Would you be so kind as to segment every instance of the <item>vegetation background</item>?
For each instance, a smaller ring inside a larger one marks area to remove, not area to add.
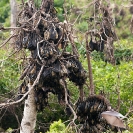
[[[113,65],[109,63],[106,64],[103,57],[103,53],[97,52],[95,51],[91,53],[91,59],[95,89],[95,94],[103,93],[104,91],[105,96],[109,99],[112,106],[115,110],[119,110],[119,112],[128,117],[126,121],[129,130],[124,132],[133,132],[133,61],[133,33],[131,33],[131,24],[132,14],[130,10],[132,3],[129,1],[124,0],[120,0],[114,1],[115,0],[110,0],[111,5],[113,9],[113,17],[115,21],[114,27],[118,38],[118,40],[114,42],[115,50],[114,55],[116,60],[118,61],[118,65]],[[14,55],[8,58],[7,58],[13,51],[13,50],[10,44],[0,49],[0,103],[4,102],[8,99],[12,99],[18,91],[17,87],[18,87],[20,83],[19,79],[24,63],[21,58],[24,53],[22,52],[17,55],[18,56]],[[85,33],[88,29],[88,25],[87,21],[91,15],[91,11],[93,8],[90,4],[93,0],[66,0],[66,3],[64,5],[67,10],[67,17],[70,22],[74,24],[75,34],[78,37],[74,39],[80,55],[80,60],[86,70],[87,70],[87,63],[85,51]],[[51,94],[50,97],[49,106],[45,108],[43,112],[38,113],[37,120],[36,132],[44,132],[49,129],[48,133],[59,132],[64,133],[66,127],[68,118],[64,111],[64,107],[61,107],[58,103],[57,98]],[[6,109],[0,113],[0,131],[12,132],[17,129],[21,121],[23,108],[23,103],[16,108],[14,107]],[[5,28],[10,26],[10,0],[0,0],[0,25],[4,25]],[[64,12],[63,7],[64,0],[54,0],[56,11],[57,9],[59,20],[64,22],[65,16],[63,16]],[[78,91],[77,87],[70,83],[68,88],[71,90],[72,101],[76,102],[78,95]],[[10,32],[6,31],[0,31],[0,45],[4,41],[10,36]],[[86,97],[89,94],[87,86],[85,86]],[[40,2],[40,0],[35,0],[37,6]],[[17,3],[20,4],[21,0],[17,0]],[[71,51],[71,48],[68,48],[68,51]],[[49,125],[54,122],[55,124]],[[28,52],[25,53],[28,55]]]

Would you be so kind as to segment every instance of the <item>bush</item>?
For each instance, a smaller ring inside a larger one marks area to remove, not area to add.
[[[60,120],[58,121],[53,122],[50,126],[50,131],[47,131],[47,133],[65,133],[65,124],[61,122],[63,121]]]

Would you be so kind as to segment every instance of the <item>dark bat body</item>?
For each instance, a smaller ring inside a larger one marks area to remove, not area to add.
[[[92,37],[89,43],[90,51],[94,51],[94,50],[98,51],[103,52],[104,48],[104,41],[93,42],[92,39]]]

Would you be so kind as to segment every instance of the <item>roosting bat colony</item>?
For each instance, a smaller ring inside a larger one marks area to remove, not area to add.
[[[37,108],[38,110],[42,110],[47,104],[48,100],[48,93],[51,92],[57,95],[58,97],[59,103],[65,103],[65,92],[64,87],[67,88],[66,83],[66,78],[70,78],[68,79],[73,82],[77,85],[81,87],[85,82],[87,77],[86,78],[86,73],[78,59],[77,55],[71,54],[69,53],[64,50],[68,42],[66,41],[68,36],[69,36],[66,29],[65,28],[65,23],[64,25],[59,23],[58,19],[56,16],[56,11],[53,6],[53,3],[50,1],[44,1],[41,6],[40,10],[36,10],[31,6],[28,5],[28,3],[25,4],[24,9],[19,16],[19,19],[21,19],[20,23],[20,27],[24,27],[19,31],[19,34],[17,38],[16,45],[18,48],[22,48],[29,49],[31,52],[31,59],[29,60],[29,64],[25,69],[20,79],[24,81],[20,87],[20,94],[23,94],[28,90],[27,85],[28,83],[33,84],[33,83],[37,77],[42,65],[46,65],[45,66],[41,75],[38,83],[35,88],[36,94],[35,101],[36,99]],[[60,52],[59,46],[64,49]],[[68,89],[66,93],[69,93]],[[21,21],[23,20],[24,22]],[[27,20],[29,21],[24,21]]]
[[[87,79],[87,75],[85,70],[79,60],[78,53],[76,47],[74,43],[73,37],[70,26],[67,22],[61,23],[57,17],[57,13],[54,7],[52,0],[42,0],[41,6],[37,10],[33,3],[25,2],[23,8],[18,16],[18,27],[19,27],[16,31],[18,35],[16,38],[16,47],[19,49],[27,49],[31,52],[31,56],[28,60],[28,65],[24,69],[22,74],[20,78],[23,81],[19,88],[19,100],[28,90],[28,84],[33,84],[39,73],[41,69],[42,65],[44,65],[44,67],[39,80],[38,84],[34,87],[35,93],[35,98],[36,106],[38,111],[42,111],[48,104],[48,94],[51,93],[57,95],[59,104],[66,105],[66,108],[72,113],[75,111],[77,117],[76,121],[82,125],[80,131],[84,133],[96,133],[105,132],[110,129],[113,132],[117,132],[121,129],[116,126],[110,124],[102,117],[101,113],[108,110],[110,106],[109,101],[105,97],[101,95],[97,95],[93,94],[84,100],[83,96],[83,87]],[[107,37],[113,36],[113,33],[108,25],[108,19],[104,19],[104,28],[100,29],[100,34],[93,34],[93,30],[91,33],[90,32],[91,36],[97,36],[101,39],[99,43],[93,42],[93,40],[90,41],[90,51],[96,50],[99,51],[103,51],[105,43],[106,43]],[[70,91],[67,85],[66,79],[68,79],[76,85],[79,89],[80,94],[79,99],[75,106],[77,106],[71,111]],[[72,49],[71,53],[65,51],[68,45],[71,45]],[[107,11],[102,9],[104,13],[105,18],[109,16]]]

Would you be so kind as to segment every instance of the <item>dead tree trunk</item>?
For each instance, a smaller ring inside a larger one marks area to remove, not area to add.
[[[31,85],[27,86],[30,88],[28,89],[31,89],[29,94],[27,100],[25,100],[25,104],[23,116],[22,123],[21,121],[20,133],[34,133],[34,131],[36,124],[36,118],[37,112],[36,108],[34,94],[35,96],[34,88],[31,88]]]
[[[11,21],[11,27],[16,27],[17,13],[17,4],[16,0],[10,0],[11,14],[11,18],[10,23]],[[15,40],[17,39],[13,38],[11,39],[11,43],[15,42]],[[11,35],[13,35],[15,31],[16,30],[11,30]]]
[[[17,5],[16,0],[10,0],[11,12],[11,27],[16,27],[17,13]]]

